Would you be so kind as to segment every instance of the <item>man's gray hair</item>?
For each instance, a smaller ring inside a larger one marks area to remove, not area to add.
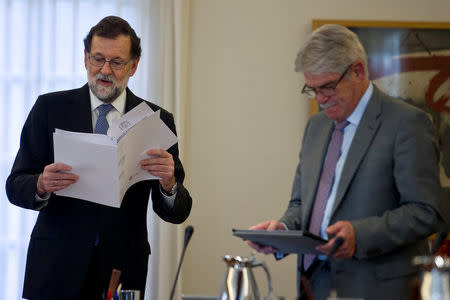
[[[332,24],[327,24],[322,26],[313,32],[306,42],[304,46],[298,53],[295,63],[295,68],[296,72],[303,72],[315,74],[327,73],[342,73],[351,64],[357,61],[363,62],[366,78],[368,78],[367,57],[366,53],[357,35],[345,27],[340,25]]]

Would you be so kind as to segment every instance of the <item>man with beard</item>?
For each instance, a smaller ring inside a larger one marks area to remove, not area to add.
[[[143,101],[154,111],[161,109],[161,118],[172,131],[176,133],[172,114],[151,103],[137,97],[127,88],[128,79],[136,72],[141,53],[140,41],[135,32],[125,20],[111,16],[103,19],[91,29],[85,40],[84,62],[88,76],[88,84],[78,89],[41,95],[37,100],[26,121],[21,136],[20,148],[6,185],[7,194],[11,203],[27,209],[38,210],[39,215],[32,233],[28,251],[23,297],[27,299],[101,299],[108,286],[112,269],[122,270],[121,281],[125,289],[136,289],[144,293],[150,247],[147,239],[146,216],[149,197],[151,192],[153,210],[166,222],[181,223],[188,217],[192,202],[190,195],[183,185],[184,171],[178,156],[178,144],[174,145],[167,151],[159,149],[147,149],[148,158],[141,160],[141,168],[161,179],[138,182],[127,190],[120,208],[113,208],[78,199],[58,196],[53,193],[69,186],[77,181],[78,175],[71,172],[71,166],[54,162],[52,135],[56,128],[78,132],[93,133],[105,133],[109,124]]]

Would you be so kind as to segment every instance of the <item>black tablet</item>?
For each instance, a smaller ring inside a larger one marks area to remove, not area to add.
[[[245,240],[249,240],[255,243],[265,246],[271,246],[277,249],[279,253],[289,254],[287,253],[310,254],[322,254],[314,248],[327,242],[326,240],[309,232],[294,230],[290,231],[280,230],[271,231],[261,230],[247,230],[233,229],[233,235],[241,238]]]

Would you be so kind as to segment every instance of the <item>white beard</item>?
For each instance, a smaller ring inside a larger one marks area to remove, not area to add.
[[[123,91],[126,87],[129,79],[129,74],[125,77],[123,81],[118,84],[115,78],[111,75],[103,75],[99,73],[93,77],[88,77],[88,83],[91,90],[96,97],[100,100],[107,103],[111,102],[117,98]],[[98,84],[97,81],[99,79],[110,81],[114,84],[108,87]]]

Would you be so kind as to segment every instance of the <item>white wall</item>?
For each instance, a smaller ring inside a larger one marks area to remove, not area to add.
[[[252,250],[242,241],[232,236],[232,228],[244,229],[261,221],[279,218],[287,207],[303,131],[308,117],[308,103],[300,94],[302,77],[294,72],[294,60],[301,43],[310,32],[312,19],[390,20],[395,21],[450,21],[450,0],[392,0],[388,1],[356,0],[192,0],[192,53],[190,87],[191,104],[187,127],[187,143],[182,145],[187,178],[187,185],[193,197],[193,210],[187,222],[195,227],[195,233],[187,251],[182,270],[182,293],[217,295],[226,267],[222,259],[225,254],[249,256]],[[276,263],[273,257],[258,254],[256,259],[266,261],[273,276],[275,294],[291,299],[295,298],[295,269],[296,260],[294,255]],[[264,281],[262,270],[258,270],[258,280]]]

